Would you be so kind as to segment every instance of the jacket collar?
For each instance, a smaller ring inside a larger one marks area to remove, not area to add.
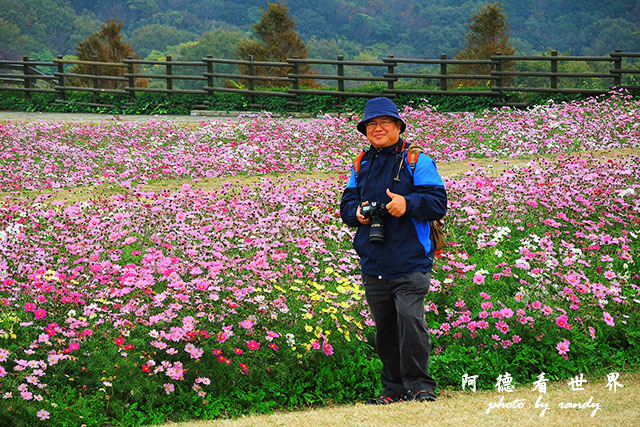
[[[377,149],[371,145],[370,147],[370,151],[381,153],[393,154],[394,153],[401,153],[404,149],[409,148],[406,145],[405,141],[401,138],[399,138],[398,142],[392,145],[378,149]]]

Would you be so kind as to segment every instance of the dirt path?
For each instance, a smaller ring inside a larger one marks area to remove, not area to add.
[[[506,170],[523,167],[532,161],[535,157],[521,157],[519,158],[503,158],[495,159],[483,158],[460,161],[438,163],[438,168],[441,175],[447,178],[456,178],[477,167],[486,168],[491,176],[498,176]],[[266,175],[247,175],[213,178],[204,178],[196,182],[183,179],[170,179],[154,182],[144,186],[144,191],[157,192],[167,191],[172,192],[180,191],[184,183],[189,183],[192,188],[207,191],[218,188],[224,183],[233,183],[237,185],[248,185],[259,181],[266,176],[276,179],[283,179],[290,174],[270,174]],[[26,191],[19,193],[0,193],[0,198],[12,198],[35,197],[41,194],[52,194],[48,202],[56,200],[66,200],[70,202],[82,201],[97,197],[107,197],[126,192],[124,188],[113,185],[79,187],[61,191]],[[575,156],[593,161],[603,161],[631,155],[640,155],[640,148],[626,148],[607,150],[572,153],[567,156]],[[318,172],[296,173],[296,177],[305,178],[328,179],[344,181],[345,171],[330,171],[326,172]],[[554,163],[558,161],[558,155],[550,155],[535,158],[543,158]]]

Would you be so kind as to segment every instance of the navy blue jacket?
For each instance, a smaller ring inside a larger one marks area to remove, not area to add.
[[[395,145],[378,149],[371,146],[362,159],[357,179],[352,166],[350,179],[343,193],[340,208],[341,217],[346,225],[358,228],[354,238],[354,247],[360,258],[362,273],[379,276],[385,279],[401,277],[416,272],[431,272],[434,252],[431,244],[429,222],[443,217],[447,210],[447,197],[443,182],[438,172],[434,161],[424,154],[420,154],[413,174],[405,156],[398,181],[392,183],[398,172],[400,154],[405,143],[401,138]],[[399,218],[388,215],[384,218],[385,237],[384,244],[376,245],[369,243],[370,225],[363,225],[356,219],[356,211],[362,201],[388,203],[392,200],[386,194],[387,187],[393,192],[404,196],[407,203],[407,212]]]

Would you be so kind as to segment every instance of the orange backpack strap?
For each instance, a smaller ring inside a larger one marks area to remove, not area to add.
[[[355,175],[357,178],[358,172],[359,174],[362,159],[365,153],[363,150],[354,160],[353,165]]]
[[[409,147],[407,151],[407,161],[411,169],[412,173],[415,172],[416,164],[418,160],[420,153],[424,153],[424,148],[418,144],[413,143]]]
[[[420,152],[408,152],[407,155],[407,161],[410,166],[412,172],[415,172],[416,164],[418,160]]]

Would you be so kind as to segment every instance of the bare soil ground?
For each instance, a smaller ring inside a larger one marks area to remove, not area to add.
[[[506,170],[523,167],[530,163],[543,158],[553,163],[558,161],[558,155],[551,155],[547,156],[490,159],[486,158],[479,158],[462,161],[444,162],[438,163],[438,169],[443,178],[456,178],[473,169],[479,167],[486,169],[490,176],[498,176]],[[209,191],[219,187],[224,183],[231,183],[241,186],[258,182],[265,176],[275,179],[286,179],[289,175],[271,174],[267,175],[243,175],[231,177],[211,178],[204,178],[196,182],[182,179],[171,179],[154,182],[144,186],[144,191],[157,192],[167,191],[171,192],[180,191],[183,184],[187,183],[194,189]],[[26,191],[18,193],[0,193],[0,198],[11,197],[34,197],[42,193],[49,193],[53,197],[48,201],[59,200],[66,200],[70,202],[82,201],[98,197],[105,197],[126,192],[124,188],[113,185],[79,187],[62,191]],[[632,155],[640,155],[640,148],[616,149],[573,153],[565,157],[572,156],[582,158],[594,162],[602,162]],[[294,174],[298,178],[332,179],[345,182],[347,171],[330,171],[328,172],[318,172],[300,173]]]

